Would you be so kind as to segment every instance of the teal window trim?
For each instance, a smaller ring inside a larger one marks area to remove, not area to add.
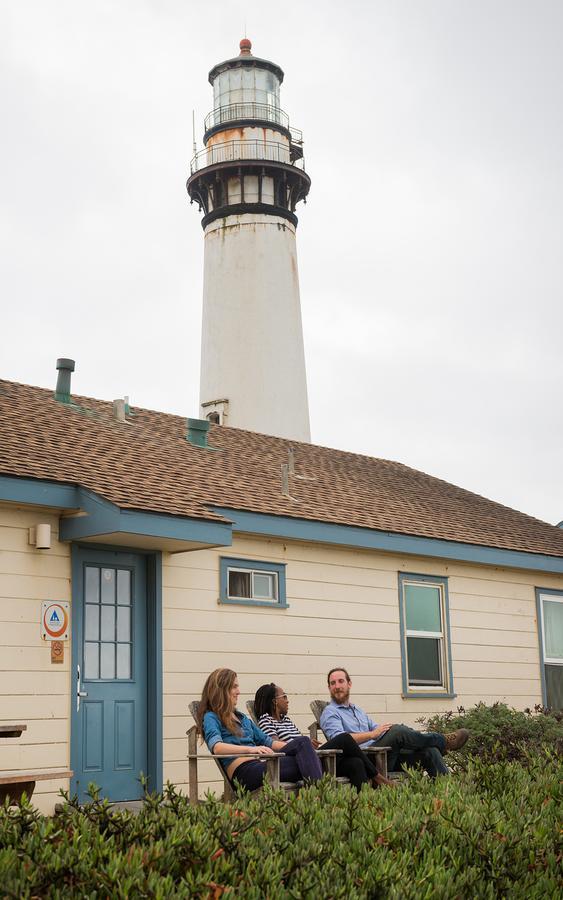
[[[218,602],[225,605],[264,607],[278,609],[288,608],[286,593],[286,565],[262,560],[250,560],[241,558],[225,557],[220,557],[220,594]],[[248,598],[230,597],[228,592],[229,580],[229,571],[234,570],[248,570],[259,573],[275,574],[277,582],[277,598],[271,600]]]
[[[449,606],[448,578],[444,577],[398,572],[401,653],[402,693],[403,698],[426,699],[430,698],[451,699],[455,698],[451,649]],[[434,691],[425,686],[417,687],[409,684],[407,661],[407,634],[405,608],[405,595],[404,586],[409,583],[422,584],[431,584],[441,587],[441,602],[443,626],[443,655],[442,664],[444,672],[443,684]]]
[[[540,672],[541,680],[542,704],[546,707],[548,703],[547,696],[547,687],[545,671],[546,665],[552,665],[553,663],[546,662],[544,635],[544,623],[542,597],[544,595],[552,596],[563,599],[563,590],[551,589],[535,587],[538,633],[538,642],[540,658]]]

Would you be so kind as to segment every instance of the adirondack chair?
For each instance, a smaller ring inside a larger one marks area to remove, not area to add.
[[[343,752],[335,749],[326,750],[318,749],[316,752],[320,759],[323,771],[331,776],[341,783],[349,783],[348,778],[337,777],[336,772],[336,756]],[[255,713],[255,705],[253,700],[247,700],[246,705],[247,711],[254,722],[258,725],[258,720]]]
[[[392,748],[383,746],[373,747],[362,748],[364,752],[368,753],[373,757],[373,761],[378,772],[384,776],[394,778],[394,773],[388,773],[387,768],[387,753]],[[318,734],[321,729],[320,722],[321,715],[323,711],[328,704],[328,701],[318,699],[311,701],[310,706],[314,716],[315,720],[309,727],[309,733],[312,740],[318,740]]]
[[[222,758],[245,757],[256,759],[256,756],[243,750],[239,753],[213,754],[198,751],[198,743],[197,728],[195,724],[186,731],[188,742],[188,787],[190,803],[195,805],[198,801],[198,760],[213,759],[219,770],[224,783],[223,801],[228,802],[235,798],[235,790],[220,761]],[[276,789],[280,788],[287,793],[295,793],[304,782],[281,782],[280,777],[280,761],[284,754],[279,752],[262,758],[266,763],[266,776],[270,784]],[[189,704],[189,710],[193,718],[196,719],[199,701],[194,701]],[[253,794],[259,793],[262,788],[258,788]]]

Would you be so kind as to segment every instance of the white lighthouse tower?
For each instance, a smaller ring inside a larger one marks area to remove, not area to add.
[[[240,41],[240,55],[216,65],[208,75],[214,91],[213,111],[205,118],[204,149],[193,158],[187,188],[191,201],[196,201],[204,214],[202,221],[205,243],[200,401],[202,417],[232,426],[297,440],[310,441],[310,431],[296,249],[296,204],[306,198],[311,182],[304,170],[301,133],[290,127],[287,114],[280,108],[280,87],[284,76],[280,66],[252,55],[250,40]]]

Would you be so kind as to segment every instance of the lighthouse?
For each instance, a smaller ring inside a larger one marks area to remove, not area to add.
[[[199,205],[204,233],[204,265],[200,395],[200,416],[217,423],[305,442],[310,441],[310,431],[296,246],[297,204],[307,197],[311,181],[304,168],[302,132],[290,126],[288,115],[280,107],[280,88],[285,74],[276,63],[253,56],[251,41],[245,38],[240,43],[240,55],[213,66],[208,76],[213,89],[213,110],[205,117],[203,149],[193,157],[187,189],[191,201]]]

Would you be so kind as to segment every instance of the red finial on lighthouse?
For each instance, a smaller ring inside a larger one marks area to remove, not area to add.
[[[252,55],[251,52],[252,44],[250,40],[246,37],[241,40],[239,45],[240,49],[240,56]]]

